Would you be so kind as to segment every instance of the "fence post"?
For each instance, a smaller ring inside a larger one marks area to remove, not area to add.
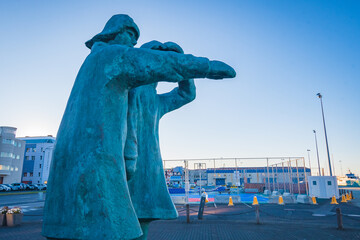
[[[205,202],[206,197],[205,196],[201,196],[200,207],[199,205],[198,219],[201,220],[203,219],[203,214],[204,210]]]
[[[343,228],[343,224],[341,210],[340,208],[336,208],[337,220],[338,228],[336,229],[341,230],[345,229]]]
[[[187,223],[190,223],[190,212],[189,203],[186,204],[186,209]]]
[[[259,208],[259,205],[255,205],[254,207],[255,207],[256,220],[256,224],[260,224]]]

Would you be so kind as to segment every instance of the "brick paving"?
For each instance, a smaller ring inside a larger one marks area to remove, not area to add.
[[[197,220],[197,212],[198,206],[191,206],[191,223],[186,224],[185,210],[182,206],[178,206],[179,218],[175,220],[165,221],[153,221],[150,226],[148,239],[151,240],[198,240],[267,239],[360,239],[360,217],[354,217],[353,215],[360,215],[360,208],[350,203],[337,205],[333,207],[329,207],[327,202],[323,205],[307,205],[295,204],[283,206],[268,204],[260,206],[260,225],[255,224],[255,215],[253,209],[249,206],[242,204],[231,207],[224,205],[216,206],[208,205],[205,209],[203,220]],[[7,227],[0,227],[0,240],[41,240],[46,239],[41,236],[41,229],[42,223],[41,218],[42,212],[39,211],[32,215],[24,215],[24,223],[20,226],[11,228]],[[340,206],[345,214],[352,214],[352,217],[343,216],[345,230],[337,230],[336,219],[334,212],[335,208]],[[324,217],[314,217],[312,214],[320,211],[326,213]]]

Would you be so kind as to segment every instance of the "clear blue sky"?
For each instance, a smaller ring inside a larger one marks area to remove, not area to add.
[[[102,30],[105,23],[113,14],[122,13],[129,14],[139,26],[141,32],[138,46],[150,40],[174,41],[180,44],[187,53],[224,61],[236,68],[237,78],[221,81],[197,80],[197,100],[181,109],[166,115],[161,121],[160,137],[163,159],[226,157],[295,156],[307,156],[306,150],[310,148],[313,167],[316,159],[313,129],[317,130],[321,163],[324,167],[327,160],[320,105],[315,93],[321,92],[323,96],[330,151],[335,160],[336,171],[340,173],[338,160],[342,160],[343,171],[349,168],[360,175],[360,1],[249,1],[118,1],[112,0],[62,1],[18,0],[14,1],[0,1],[0,124],[18,127],[18,136],[56,135],[57,130],[78,70],[89,51],[83,43]],[[171,84],[160,84],[159,91],[164,92],[177,85]]]

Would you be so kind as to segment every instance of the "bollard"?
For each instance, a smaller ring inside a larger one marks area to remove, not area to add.
[[[260,224],[259,209],[259,205],[255,205],[254,207],[255,207],[256,222],[256,224]]]
[[[186,205],[186,209],[187,223],[190,223],[190,210],[188,202]]]
[[[204,196],[202,196],[201,199],[199,209],[198,215],[198,219],[201,220],[203,219],[203,214],[205,205],[205,201],[206,197]]]
[[[339,230],[343,230],[344,228],[343,229],[343,224],[341,210],[340,208],[336,208],[337,221],[338,227],[337,229]]]
[[[45,200],[43,198],[43,192],[39,192],[38,195],[38,199],[41,201]]]
[[[355,199],[353,195],[353,191],[350,192],[351,198],[351,199]]]

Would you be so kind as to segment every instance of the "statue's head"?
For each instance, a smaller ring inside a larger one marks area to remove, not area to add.
[[[102,32],[96,35],[90,40],[85,43],[85,44],[90,50],[95,42],[103,42],[117,44],[126,45],[132,48],[137,42],[138,37],[139,39],[140,32],[137,26],[134,22],[132,18],[127,15],[123,14],[118,14],[111,17],[106,24]]]

